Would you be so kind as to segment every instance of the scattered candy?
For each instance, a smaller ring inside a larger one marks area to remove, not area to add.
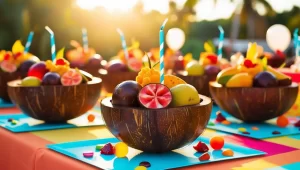
[[[238,131],[243,133],[244,132],[248,131],[245,129],[247,128],[240,127],[242,128],[238,128]]]
[[[289,122],[288,118],[284,116],[281,116],[277,118],[277,126],[282,127],[286,127],[289,123]]]
[[[251,133],[249,132],[245,131],[247,132],[241,132],[244,134],[249,135]]]
[[[93,157],[94,153],[92,152],[84,152],[83,155],[85,158],[89,158]]]
[[[215,124],[214,123],[210,121],[208,124],[210,126],[214,126]]]
[[[207,152],[209,149],[206,144],[200,141],[199,141],[197,145],[192,147],[198,152]]]
[[[124,142],[120,142],[116,144],[115,147],[115,153],[116,157],[120,158],[125,157],[128,153],[128,148],[127,144],[124,143]]]
[[[259,128],[254,126],[255,127],[250,128],[253,130],[259,130]]]
[[[211,147],[216,150],[218,150],[222,149],[222,148],[224,145],[224,141],[223,137],[217,136],[212,138],[211,137],[210,143]]]
[[[225,120],[221,122],[222,124],[226,125],[230,125],[232,123],[230,121],[226,120]]]
[[[226,120],[226,119],[219,110],[218,112],[217,110],[216,115],[217,113],[216,122],[221,122],[225,120]]]
[[[234,153],[231,149],[227,149],[223,151],[222,154],[223,155],[228,157],[232,157],[234,154]]]
[[[144,166],[138,166],[133,170],[146,170],[148,169]]]
[[[14,119],[10,118],[9,117],[8,122],[12,122],[13,120]]]
[[[293,125],[296,127],[300,127],[300,120],[299,120]]]
[[[13,125],[15,125],[19,122],[16,120],[12,120],[11,123]]]
[[[101,150],[104,146],[99,144],[100,145],[96,145],[96,149],[97,151]]]
[[[140,162],[139,166],[143,166],[149,168],[147,167],[151,167],[151,164],[148,162],[146,161],[142,161],[144,162]]]
[[[89,114],[87,118],[89,122],[93,122],[95,120],[95,116],[93,114]]]
[[[110,143],[108,143],[104,145],[103,148],[101,148],[100,152],[101,150],[101,154],[108,155],[113,155],[114,153],[114,148],[112,144]]]
[[[277,131],[273,131],[272,134],[276,135],[277,134],[281,134],[281,132]]]
[[[204,153],[199,157],[200,162],[201,161],[205,161],[210,159],[210,156],[208,152]]]

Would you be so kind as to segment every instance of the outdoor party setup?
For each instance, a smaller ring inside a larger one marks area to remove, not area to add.
[[[180,50],[185,42],[185,33],[179,28],[165,29],[169,19],[165,19],[157,30],[159,41],[156,46],[143,52],[138,41],[134,40],[129,44],[124,33],[121,28],[116,28],[116,33],[120,38],[121,49],[107,61],[89,45],[88,37],[91,36],[86,28],[82,28],[82,40],[70,40],[72,49],[57,49],[55,39],[56,35],[50,27],[44,26],[50,37],[51,60],[42,61],[29,51],[35,33],[30,31],[25,47],[20,40],[16,40],[10,51],[0,50],[0,108],[4,110],[0,117],[0,134],[13,135],[20,140],[30,137],[28,141],[34,143],[28,151],[24,151],[20,158],[28,162],[28,167],[33,166],[54,169],[80,168],[85,169],[156,170],[177,168],[198,169],[204,168],[219,169],[233,167],[246,170],[257,167],[273,170],[282,168],[293,169],[300,169],[299,160],[300,150],[300,94],[299,90],[300,74],[300,39],[297,29],[291,34],[286,26],[277,24],[270,27],[266,33],[266,42],[272,51],[265,51],[257,42],[249,42],[245,57],[240,53],[233,54],[229,60],[223,56],[224,37],[226,33],[221,25],[214,29],[219,35],[218,44],[208,41],[204,43],[204,51],[197,56],[188,53],[184,55]],[[285,51],[292,43],[294,50],[294,63],[286,68],[287,59]],[[3,142],[6,146],[17,145],[4,137]],[[33,159],[28,153],[41,154]],[[288,160],[283,158],[290,153]],[[9,165],[15,168],[22,165]],[[7,153],[8,157],[14,156]]]

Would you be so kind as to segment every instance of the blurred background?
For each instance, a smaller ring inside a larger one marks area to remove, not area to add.
[[[140,42],[140,48],[145,51],[149,51],[150,48],[158,47],[159,37],[159,29],[165,18],[170,18],[165,30],[166,33],[169,28],[176,27],[183,29],[186,35],[186,40],[184,45],[181,50],[185,54],[191,52],[195,58],[199,58],[199,53],[203,51],[203,43],[208,40],[217,38],[219,34],[217,26],[220,25],[224,27],[226,41],[225,56],[229,57],[231,53],[243,49],[231,48],[233,44],[251,41],[258,41],[265,44],[265,37],[268,27],[274,24],[282,24],[287,26],[292,33],[295,28],[300,28],[300,0],[0,0],[0,49],[10,50],[14,42],[20,38],[24,45],[29,32],[33,30],[35,33],[30,52],[34,54],[43,60],[51,58],[49,33],[43,28],[47,25],[54,31],[57,47],[57,49],[69,46],[71,40],[76,40],[82,43],[81,27],[85,27],[88,31],[89,45],[97,50],[97,52],[107,59],[115,55],[121,48],[120,35],[116,32],[116,28],[121,28],[125,35],[129,47],[131,44],[131,40],[134,39]],[[288,51],[288,55],[292,55],[291,51],[291,47]]]

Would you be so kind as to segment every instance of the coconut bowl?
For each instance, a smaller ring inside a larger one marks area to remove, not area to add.
[[[113,93],[114,90],[117,85],[124,81],[131,80],[135,80],[137,75],[138,75],[138,72],[132,72],[128,71],[120,72],[107,72],[106,70],[102,69],[100,69],[98,73],[98,76],[103,80],[102,87],[105,92],[109,93]]]
[[[210,98],[200,95],[202,101],[196,105],[172,108],[156,109],[151,109],[128,107],[116,107],[111,105],[111,97],[106,98],[101,101],[101,107],[102,115],[107,127],[113,135],[131,147],[146,152],[158,153],[165,152],[180,148],[193,142],[204,130],[209,120],[212,108],[212,103]]]
[[[177,76],[182,79],[187,83],[192,85],[193,86],[197,89],[198,93],[203,95],[208,96],[210,97],[211,95],[209,91],[209,82],[211,81],[215,81],[217,75],[209,75],[193,76],[189,76],[186,71],[179,71],[181,72],[177,72],[176,75]]]
[[[21,80],[12,81],[8,83],[8,93],[13,103],[15,103],[22,111],[24,113],[33,118],[40,120],[44,120],[45,122],[54,123],[66,122],[68,120],[78,117],[82,115],[92,108],[97,102],[100,96],[101,84],[101,79],[95,77],[87,83],[74,86],[64,86],[60,85],[31,87],[26,87],[20,86]]]
[[[246,122],[262,122],[282,115],[291,108],[295,101],[297,97],[298,93],[298,85],[295,83],[293,83],[289,86],[271,87],[267,88],[251,87],[224,87],[216,82],[210,82],[210,92],[216,103],[224,110],[233,116]]]
[[[0,98],[5,101],[8,102],[10,102],[11,101],[8,94],[7,89],[8,86],[7,85],[8,82],[13,80],[20,79],[26,76],[26,74],[18,71],[16,72],[10,73],[4,72],[0,72]]]

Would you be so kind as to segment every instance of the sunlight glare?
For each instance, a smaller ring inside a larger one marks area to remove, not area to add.
[[[80,8],[88,10],[92,10],[97,7],[103,7],[109,11],[111,12],[116,11],[128,11],[132,9],[137,3],[139,0],[102,0],[77,0],[76,3]]]

